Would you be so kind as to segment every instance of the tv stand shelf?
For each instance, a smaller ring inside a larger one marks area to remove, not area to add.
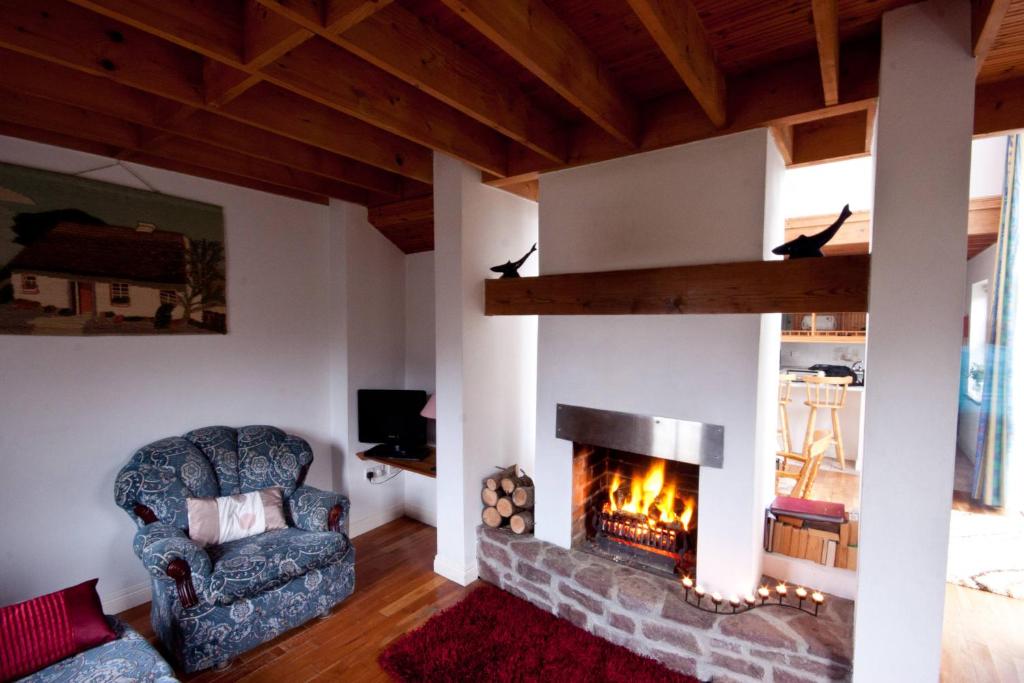
[[[431,447],[429,456],[422,460],[413,460],[383,457],[374,456],[365,451],[355,454],[360,460],[371,461],[386,465],[432,478],[436,478],[436,454],[435,449]]]

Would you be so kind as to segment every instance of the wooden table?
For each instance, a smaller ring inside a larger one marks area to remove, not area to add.
[[[358,452],[356,455],[360,460],[371,461],[386,465],[432,478],[436,478],[436,450],[431,446],[428,457],[422,460],[414,460],[372,456],[367,452]]]

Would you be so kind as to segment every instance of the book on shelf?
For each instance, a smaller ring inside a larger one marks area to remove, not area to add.
[[[825,565],[832,567],[836,566],[836,553],[838,546],[838,542],[834,541],[828,541],[826,544]]]
[[[816,521],[840,524],[846,521],[845,506],[841,503],[835,503],[782,496],[777,496],[768,510],[777,517],[781,516],[796,518],[806,521]]]

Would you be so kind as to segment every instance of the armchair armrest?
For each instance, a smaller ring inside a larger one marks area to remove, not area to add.
[[[323,491],[309,486],[304,485],[297,488],[295,492],[289,497],[289,507],[294,524],[299,528],[309,531],[326,531],[343,532],[346,528],[350,505],[349,500],[344,495],[332,492]]]
[[[133,548],[136,554],[143,562],[150,574],[155,577],[170,577],[175,583],[179,600],[184,608],[192,607],[199,603],[195,584],[199,583],[200,592],[211,574],[211,562],[206,551],[192,540],[183,530],[163,522],[154,522],[137,530],[133,544]]]

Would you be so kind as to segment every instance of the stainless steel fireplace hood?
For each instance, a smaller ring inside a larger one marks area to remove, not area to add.
[[[568,405],[557,404],[556,437],[574,442],[694,464],[706,467],[723,468],[724,426],[653,416],[647,416]]]

